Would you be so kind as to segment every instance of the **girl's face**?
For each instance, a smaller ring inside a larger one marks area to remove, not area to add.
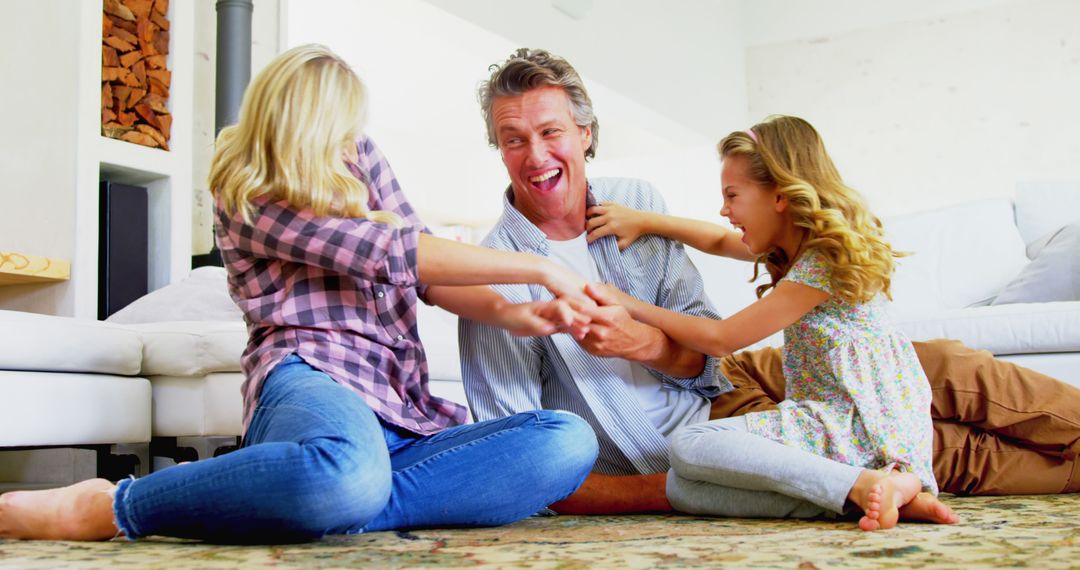
[[[720,214],[728,219],[735,228],[743,232],[742,242],[747,245],[753,254],[760,255],[769,251],[776,247],[784,247],[793,227],[787,213],[787,199],[774,188],[768,188],[760,185],[748,175],[749,159],[742,155],[732,155],[723,160],[722,175],[723,206]]]

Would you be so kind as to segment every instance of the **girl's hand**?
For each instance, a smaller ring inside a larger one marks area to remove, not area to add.
[[[586,294],[599,306],[606,306],[621,305],[626,308],[629,312],[633,313],[633,309],[642,302],[611,284],[594,282],[588,283],[585,289]]]
[[[614,203],[605,202],[600,205],[591,207],[587,211],[586,228],[588,232],[587,240],[590,243],[602,237],[612,235],[616,237],[619,249],[624,250],[640,236],[647,233],[647,225],[650,214]]]
[[[508,304],[501,308],[498,315],[499,325],[516,336],[546,336],[558,333],[569,333],[580,341],[589,331],[590,317],[573,309],[568,301],[560,300],[538,301],[515,304]]]

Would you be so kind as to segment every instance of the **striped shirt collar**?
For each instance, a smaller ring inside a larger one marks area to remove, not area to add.
[[[549,254],[548,236],[521,213],[513,204],[513,187],[508,186],[503,195],[503,214],[497,223],[495,229],[503,229],[509,239],[518,245],[520,251],[528,251],[545,256]],[[586,208],[592,207],[598,203],[593,194],[592,185],[590,181],[586,193]]]

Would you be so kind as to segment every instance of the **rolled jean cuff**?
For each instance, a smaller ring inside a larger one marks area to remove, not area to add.
[[[130,509],[127,503],[128,496],[131,484],[135,482],[134,475],[132,477],[118,481],[113,502],[114,522],[119,532],[123,534],[128,540],[135,540],[140,537],[139,531],[130,518]]]

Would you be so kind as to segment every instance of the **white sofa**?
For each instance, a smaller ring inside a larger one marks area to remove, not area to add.
[[[183,281],[150,294],[104,323],[0,311],[0,343],[12,350],[0,351],[0,448],[61,445],[147,442],[152,434],[154,455],[177,460],[209,456],[235,443],[241,425],[240,356],[247,338],[239,313],[226,294],[223,268],[200,268]],[[894,316],[901,327],[912,339],[953,338],[1080,387],[1080,247],[1080,187],[1058,187],[1021,189],[1015,202],[1002,199],[971,203],[885,220],[894,247],[913,254],[901,260],[894,282]],[[428,354],[432,393],[463,403],[456,317],[435,307],[419,306],[419,330]],[[731,314],[754,300],[749,264],[691,253],[721,314]],[[1050,269],[1071,278],[1072,301],[995,304],[1007,291],[1010,297],[1038,296],[1049,279],[1024,280],[1046,269],[1047,252],[1056,249],[1058,257]],[[1049,236],[1062,236],[1061,227],[1073,227],[1072,242],[1055,241],[1040,249]],[[779,334],[760,344],[780,344]]]
[[[46,316],[12,311],[0,311],[0,412],[0,450],[22,450],[61,447],[77,447],[96,450],[96,471],[98,475],[115,479],[131,474],[145,473],[149,468],[149,443],[151,439],[151,383],[139,375],[142,358],[142,343],[137,333],[124,327],[99,322]]]
[[[897,249],[918,252],[901,262],[894,289],[895,317],[903,330],[913,339],[952,338],[1080,387],[1080,299],[1033,303],[1048,284],[1040,281],[1037,269],[1051,260],[1028,258],[1027,251],[1036,251],[1039,240],[1058,231],[1049,217],[1045,228],[1017,226],[1014,221],[1036,227],[1039,221],[1022,215],[1031,195],[1021,192],[1019,201],[995,200],[896,218],[887,225]],[[1069,279],[1080,285],[1080,238],[1070,245],[1075,265],[1064,264],[1055,279]],[[1080,227],[1080,189],[1075,198],[1076,208],[1061,211]],[[1024,234],[1035,236],[1025,242]]]
[[[150,450],[154,469],[162,468],[177,462],[204,459],[237,447],[242,426],[241,410],[242,406],[241,386],[244,379],[238,360],[246,345],[247,337],[245,324],[238,318],[230,321],[166,321],[124,325],[138,335],[143,345],[140,373],[148,379],[152,387],[151,427],[153,437]]]
[[[153,442],[151,448],[155,467],[164,467],[174,461],[206,458],[237,444],[242,422],[242,409],[240,356],[248,340],[241,313],[227,294],[224,268],[205,267],[194,270],[185,280],[149,294],[110,317],[108,325],[121,327],[135,334],[142,345],[142,360],[137,372],[149,380],[153,393],[151,420]],[[420,304],[421,335],[429,355],[433,394],[465,404],[458,362],[456,326],[456,316],[437,308]]]

